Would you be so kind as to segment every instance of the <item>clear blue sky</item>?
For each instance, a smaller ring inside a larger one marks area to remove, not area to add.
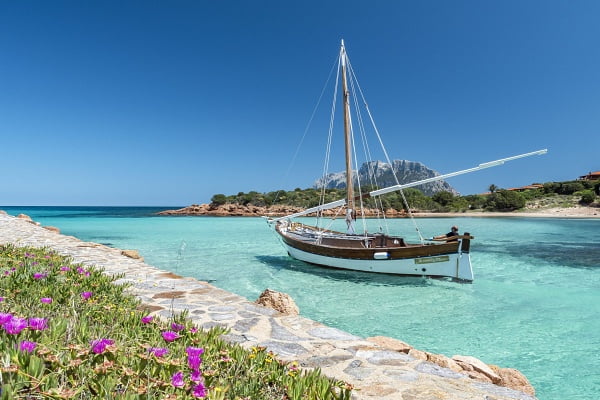
[[[491,183],[504,188],[539,182],[567,180],[600,168],[600,2],[594,0],[568,1],[460,1],[99,1],[25,1],[0,2],[0,205],[183,205],[208,202],[213,194],[309,187],[321,175],[323,150],[303,147],[293,170],[286,172],[343,39],[391,158],[419,161],[442,174],[471,167],[479,163],[547,147],[548,155],[521,160],[447,181],[463,194],[485,192]],[[324,143],[324,138],[307,138],[305,144]],[[299,169],[306,153],[306,169]]]

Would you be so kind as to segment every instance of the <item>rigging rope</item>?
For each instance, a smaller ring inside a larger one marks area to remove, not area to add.
[[[329,72],[328,76],[319,96],[302,136],[297,146],[283,179],[284,185],[284,188],[290,173],[290,172],[294,165],[300,150],[310,128],[313,120],[320,105],[326,89],[328,86],[330,81],[333,74],[334,69],[339,70],[337,62],[334,62]],[[281,190],[276,193],[276,196],[273,202],[274,203],[278,200],[279,196],[282,191]]]
[[[358,92],[360,95],[374,130],[387,162],[390,166],[392,170],[392,174],[396,183],[396,185],[400,185],[399,181],[396,174],[393,169],[393,165],[388,154],[378,129],[376,125],[371,112],[365,98],[364,94],[356,77],[352,68],[349,68],[358,88]],[[413,215],[409,204],[402,189],[399,190],[403,201],[407,208],[407,212],[413,224],[421,242],[424,243],[424,239]]]

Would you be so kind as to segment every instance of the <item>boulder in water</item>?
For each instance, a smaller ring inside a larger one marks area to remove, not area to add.
[[[287,294],[275,291],[266,288],[256,301],[256,304],[271,308],[285,315],[299,315],[299,309],[291,297]]]

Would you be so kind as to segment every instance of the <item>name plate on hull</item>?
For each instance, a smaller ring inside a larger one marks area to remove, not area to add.
[[[418,258],[414,259],[415,264],[427,264],[434,263],[445,262],[449,261],[450,257],[446,255],[447,256],[439,256],[422,258]]]

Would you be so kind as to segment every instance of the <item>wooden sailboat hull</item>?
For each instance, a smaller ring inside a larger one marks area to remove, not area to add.
[[[335,268],[368,272],[416,276],[447,277],[457,280],[469,282],[473,280],[473,275],[469,251],[469,240],[462,240],[448,243],[425,245],[407,245],[402,242],[388,246],[379,246],[379,237],[369,241],[357,240],[347,241],[327,238],[318,240],[307,239],[285,228],[275,227],[282,243],[290,256],[299,260],[318,265]]]

